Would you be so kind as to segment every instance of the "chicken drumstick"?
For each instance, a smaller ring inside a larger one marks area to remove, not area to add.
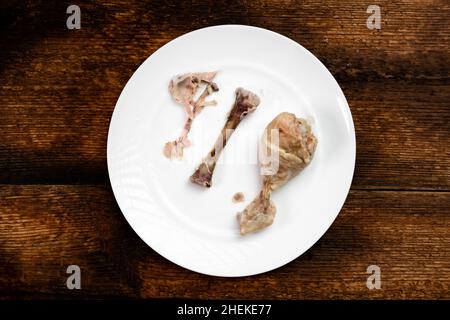
[[[304,119],[298,118],[292,113],[283,112],[273,119],[267,126],[262,141],[262,146],[265,152],[270,155],[277,154],[278,166],[276,172],[269,175],[264,175],[262,189],[259,194],[242,212],[238,213],[238,219],[240,226],[240,233],[243,235],[263,229],[271,225],[275,217],[276,209],[270,198],[271,192],[277,189],[294,177],[306,167],[311,161],[317,145],[317,140],[312,131],[310,126]],[[272,130],[278,131],[277,141],[273,141]]]

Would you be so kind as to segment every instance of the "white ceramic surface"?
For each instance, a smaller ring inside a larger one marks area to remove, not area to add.
[[[244,276],[257,274],[277,268],[298,257],[312,246],[326,231],[334,221],[344,203],[350,187],[355,163],[355,134],[351,113],[343,93],[333,77],[320,61],[299,44],[279,34],[260,28],[236,25],[226,25],[206,28],[191,32],[173,40],[152,54],[137,70],[126,85],[117,102],[110,125],[107,150],[108,169],[113,190],[118,203],[129,224],[144,241],[162,256],[183,267],[201,273],[218,276]],[[261,232],[243,237],[239,235],[236,213],[244,208],[258,192],[261,182],[256,161],[256,144],[268,122],[282,111],[287,111],[310,120],[319,142],[313,161],[302,173],[273,194],[272,199],[278,209],[274,225]],[[215,80],[221,90],[213,96],[219,102],[217,107],[206,107],[194,122],[190,137],[194,144],[186,150],[183,161],[170,161],[162,155],[163,144],[179,135],[185,119],[184,109],[172,101],[167,88],[170,78],[179,73],[218,70]],[[234,89],[240,86],[252,90],[260,96],[262,102],[255,112],[242,122],[227,145],[214,174],[212,188],[204,189],[190,183],[188,179],[201,159],[213,144],[223,125],[234,98]],[[245,193],[246,201],[238,204],[231,202],[233,194],[239,191]]]

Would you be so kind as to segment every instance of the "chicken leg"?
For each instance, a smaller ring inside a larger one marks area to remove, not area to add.
[[[242,212],[238,213],[238,219],[240,226],[240,233],[243,235],[263,229],[271,225],[273,222],[276,212],[275,206],[270,199],[271,192],[279,188],[301,172],[311,161],[317,145],[317,140],[313,133],[309,124],[304,119],[298,118],[292,113],[283,112],[276,117],[267,125],[262,141],[262,147],[266,154],[274,155],[278,155],[277,159],[272,159],[272,161],[277,161],[277,170],[263,177],[262,189],[258,195]],[[277,133],[276,142],[272,133],[274,129]],[[260,164],[263,168],[268,163],[262,164],[260,158]]]

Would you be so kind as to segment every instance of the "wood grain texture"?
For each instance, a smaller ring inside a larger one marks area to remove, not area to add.
[[[2,185],[0,189],[0,205],[2,212],[0,219],[0,296],[43,297],[143,297],[150,298],[177,297],[200,298],[281,298],[285,299],[352,298],[450,298],[450,217],[448,213],[450,194],[446,192],[352,191],[340,215],[322,239],[305,254],[291,263],[275,271],[252,277],[236,278],[219,278],[200,275],[181,268],[161,257],[141,241],[124,219],[114,201],[109,187],[95,186],[14,186]],[[68,264],[79,264],[82,270],[82,290],[67,290],[65,270]],[[380,265],[382,274],[382,290],[368,290],[366,286],[366,267],[372,264]]]
[[[382,10],[382,30],[367,30],[366,24],[368,3],[364,1],[314,0],[308,1],[270,0],[244,1],[240,0],[224,1],[179,1],[171,0],[149,1],[131,1],[123,0],[90,2],[81,0],[77,2],[82,10],[82,30],[69,32],[65,25],[67,3],[54,0],[41,1],[12,1],[5,5],[2,33],[2,43],[6,49],[1,54],[11,66],[13,61],[29,62],[44,57],[42,47],[45,43],[47,58],[59,52],[61,61],[99,68],[102,63],[104,67],[117,60],[123,70],[133,71],[128,67],[138,64],[161,45],[184,33],[203,27],[220,24],[247,24],[268,28],[286,35],[302,44],[322,59],[339,80],[358,77],[371,78],[392,78],[403,79],[412,78],[435,79],[449,78],[449,68],[444,58],[448,55],[450,30],[448,20],[450,4],[444,0],[400,1],[376,1]],[[56,44],[58,51],[52,50]]]

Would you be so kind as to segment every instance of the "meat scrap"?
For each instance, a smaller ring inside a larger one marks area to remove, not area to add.
[[[210,187],[212,183],[212,178],[216,163],[221,153],[230,137],[241,121],[246,115],[254,111],[260,103],[259,97],[255,94],[242,88],[238,88],[235,92],[235,101],[228,115],[227,121],[222,129],[221,133],[216,141],[214,146],[190,178],[190,181],[204,187]]]
[[[245,197],[243,193],[241,192],[236,192],[233,196],[232,200],[234,204],[235,203],[239,203],[245,201]]]
[[[267,154],[278,154],[278,166],[276,171],[269,175],[264,175],[263,180],[262,189],[258,195],[242,212],[238,213],[238,219],[240,226],[240,233],[243,235],[257,231],[266,228],[272,224],[275,216],[276,210],[275,206],[270,199],[271,192],[279,188],[294,177],[306,167],[311,161],[317,145],[317,140],[306,120],[297,117],[291,113],[283,112],[273,119],[268,125],[265,130],[262,141],[262,146]],[[277,130],[278,134],[278,143],[274,143],[271,133],[272,130]]]
[[[216,105],[216,101],[206,101],[206,98],[212,93],[219,90],[218,86],[212,81],[216,74],[216,72],[206,72],[202,73],[189,73],[182,75],[180,75],[171,80],[169,86],[169,91],[174,101],[184,106],[187,116],[182,132],[179,138],[174,141],[168,142],[164,145],[163,153],[168,159],[178,158],[182,158],[184,147],[190,146],[190,142],[188,139],[188,134],[191,128],[193,120],[197,114],[201,112],[205,106],[212,105]],[[194,97],[201,83],[205,83],[206,87],[198,99],[194,102]]]

